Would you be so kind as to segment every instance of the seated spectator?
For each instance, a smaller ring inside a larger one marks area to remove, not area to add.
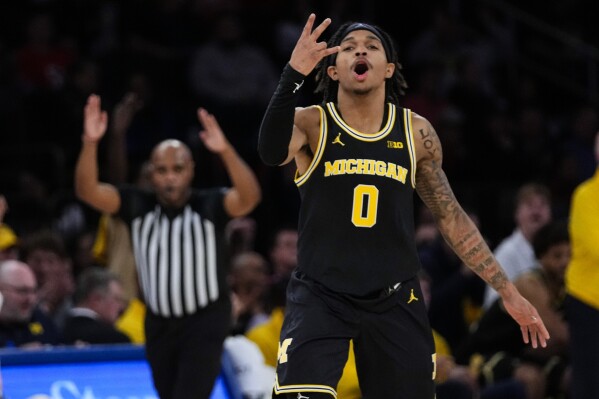
[[[47,344],[52,345],[58,343],[58,332],[51,319],[44,314],[37,306],[37,282],[34,274],[28,265],[16,260],[0,261],[0,296],[3,300],[0,310],[0,347],[40,347]]]
[[[495,255],[508,277],[512,281],[522,273],[530,270],[535,264],[535,255],[531,244],[532,238],[540,228],[552,219],[552,206],[550,190],[544,185],[536,183],[528,183],[521,186],[516,193],[515,200],[514,218],[516,226],[512,233],[501,241],[494,251]],[[483,304],[484,309],[488,309],[499,296],[496,290],[487,287]]]
[[[570,257],[570,247],[567,226],[562,222],[551,222],[539,229],[532,239],[532,243],[537,261],[537,266],[514,280],[514,284],[526,299],[537,309],[545,324],[551,337],[546,347],[532,350],[523,343],[520,328],[506,312],[500,299],[496,300],[483,315],[477,327],[466,340],[456,356],[459,363],[467,364],[478,358],[482,360],[484,383],[496,382],[502,379],[516,379],[526,386],[528,399],[551,397],[557,397],[564,394],[567,375],[567,359],[568,331],[562,308],[562,303],[565,296],[564,276]]]
[[[268,256],[272,269],[271,281],[273,285],[281,284],[286,286],[292,272],[297,266],[297,250],[298,232],[296,227],[287,226],[283,226],[276,229],[269,244],[268,251]]]
[[[125,303],[122,285],[116,276],[104,269],[96,268],[90,268],[82,273],[77,281],[75,293],[73,298],[74,306],[69,312],[64,324],[63,337],[64,343],[71,344],[81,343],[96,344],[130,343],[130,338],[115,327],[115,323],[125,307]]]
[[[264,322],[268,319],[267,305],[268,285],[268,267],[266,259],[257,252],[249,251],[240,253],[234,257],[231,262],[231,270],[228,277],[228,281],[230,286],[232,295],[233,324],[232,335],[243,334],[248,330]]]
[[[231,256],[233,256],[246,251],[251,251],[255,248],[256,232],[256,222],[251,216],[246,216],[242,217],[238,217],[230,220],[227,224],[225,231],[229,245]]]
[[[74,277],[72,273],[72,265],[65,249],[64,242],[59,234],[51,230],[42,230],[33,233],[24,238],[20,252],[21,260],[28,264],[34,272],[38,285],[38,299],[40,308],[53,319],[54,324],[61,330],[68,310],[72,307],[71,298],[74,288]]]

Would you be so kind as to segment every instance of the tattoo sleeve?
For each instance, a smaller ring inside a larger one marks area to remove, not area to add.
[[[496,290],[500,289],[505,286],[508,280],[503,270],[494,257],[490,249],[476,226],[457,201],[442,167],[442,147],[438,136],[433,127],[427,123],[425,128],[419,129],[414,139],[420,144],[416,147],[423,153],[419,155],[416,179],[416,189],[424,204],[430,209],[445,240],[465,264]]]

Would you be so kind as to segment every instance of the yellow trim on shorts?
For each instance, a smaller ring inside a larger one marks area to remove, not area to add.
[[[278,375],[275,373],[275,378],[274,391],[276,395],[290,393],[313,392],[329,394],[335,399],[337,399],[337,393],[335,389],[331,387],[323,385],[313,385],[307,384],[289,385],[283,386],[279,385],[278,379]]]

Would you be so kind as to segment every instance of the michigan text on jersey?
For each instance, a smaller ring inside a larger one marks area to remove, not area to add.
[[[339,159],[331,163],[330,161],[326,161],[324,165],[324,176],[327,177],[336,175],[353,174],[375,175],[394,179],[404,184],[408,173],[407,169],[394,163],[377,160],[367,159]]]

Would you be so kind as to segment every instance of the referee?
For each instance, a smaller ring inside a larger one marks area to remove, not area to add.
[[[223,229],[230,218],[249,214],[260,201],[261,191],[255,175],[227,140],[214,116],[202,109],[198,109],[198,117],[204,128],[199,137],[210,151],[219,155],[228,173],[232,187],[197,190],[192,188],[194,165],[190,149],[178,140],[165,140],[155,147],[151,155],[151,179],[153,188],[151,192],[132,187],[117,187],[98,181],[97,152],[98,144],[106,131],[108,117],[97,95],[90,95],[84,110],[84,125],[83,142],[75,173],[75,190],[80,199],[101,212],[118,215],[129,224],[139,282],[148,311],[145,319],[146,353],[151,368],[154,385],[161,399],[208,398],[220,369],[220,364],[223,342],[230,329],[231,308],[226,279],[227,255]]]

